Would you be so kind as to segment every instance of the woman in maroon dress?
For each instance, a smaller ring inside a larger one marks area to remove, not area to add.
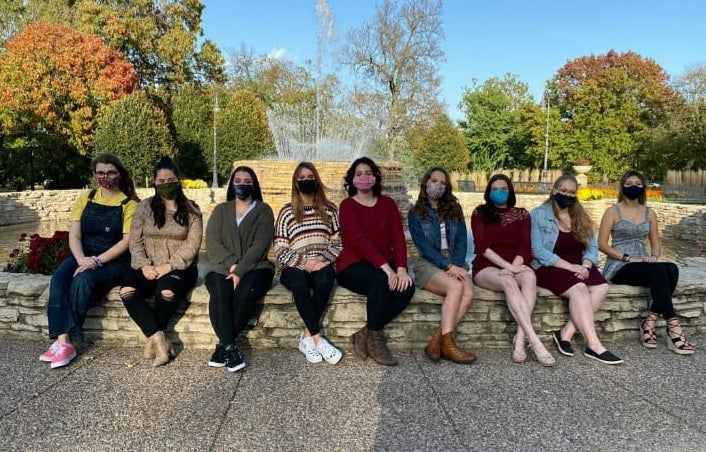
[[[473,279],[476,285],[483,288],[504,293],[509,310],[517,322],[517,332],[513,342],[512,360],[519,363],[526,361],[525,340],[528,340],[537,359],[543,366],[550,367],[556,362],[540,340],[532,326],[531,315],[536,299],[536,281],[534,271],[529,265],[531,258],[529,213],[523,208],[515,207],[516,199],[513,187],[509,178],[501,173],[491,177],[484,194],[485,203],[477,207],[472,214],[471,220],[476,256],[472,265]]]
[[[554,183],[552,192],[546,201],[531,212],[531,232],[533,260],[532,265],[536,270],[538,286],[546,288],[555,294],[569,299],[570,318],[563,328],[553,335],[558,351],[565,356],[574,356],[570,341],[573,335],[578,331],[583,335],[586,347],[584,352],[585,356],[607,364],[619,364],[624,361],[608,351],[601,343],[595,330],[594,313],[601,305],[607,294],[609,286],[604,278],[596,268],[598,248],[597,240],[592,221],[577,199],[577,181],[573,175],[565,174]]]

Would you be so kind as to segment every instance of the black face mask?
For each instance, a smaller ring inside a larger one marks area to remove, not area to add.
[[[299,191],[303,194],[309,195],[316,193],[317,189],[316,184],[316,180],[312,179],[304,179],[302,180],[297,180],[297,186]]]
[[[565,195],[561,193],[555,193],[553,196],[555,201],[560,209],[565,209],[575,204],[577,199],[575,196],[571,196]]]
[[[241,200],[245,200],[251,196],[254,190],[254,186],[250,184],[238,184],[234,185],[234,189],[236,197]]]
[[[631,200],[635,200],[641,197],[644,192],[644,187],[638,186],[632,185],[634,186],[623,187],[623,193],[627,198]]]

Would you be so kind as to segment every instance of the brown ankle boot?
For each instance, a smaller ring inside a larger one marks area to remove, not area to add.
[[[472,354],[463,350],[456,345],[453,335],[453,332],[449,332],[441,336],[441,358],[446,359],[459,364],[472,364],[476,359],[475,355]]]
[[[363,327],[363,328],[355,333],[351,337],[351,341],[354,345],[354,350],[356,354],[360,357],[365,360],[368,356],[367,349],[367,327]]]
[[[431,337],[429,342],[425,348],[425,353],[428,358],[435,362],[439,361],[441,353],[441,327],[438,327],[433,333]]]
[[[155,358],[153,363],[153,367],[158,367],[165,364],[169,362],[170,358],[169,351],[170,346],[163,332],[159,331],[149,338],[153,341],[153,345],[155,352]]]
[[[386,344],[386,342],[383,330],[373,330],[367,329],[367,352],[368,356],[381,365],[390,366],[394,366],[398,364],[397,360],[392,355]]]
[[[154,359],[155,355],[154,344],[151,338],[146,338],[145,346],[143,354],[144,359]]]

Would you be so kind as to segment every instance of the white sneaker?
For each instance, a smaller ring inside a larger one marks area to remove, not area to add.
[[[337,364],[343,356],[341,351],[334,346],[328,342],[326,338],[322,336],[317,346],[316,347],[320,355],[327,363],[332,364]]]
[[[316,346],[312,337],[304,337],[302,332],[299,343],[298,349],[305,355],[307,360],[312,363],[318,363],[322,361],[321,353],[317,350]]]

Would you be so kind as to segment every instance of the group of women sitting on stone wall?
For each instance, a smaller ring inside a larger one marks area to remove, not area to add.
[[[382,172],[375,162],[365,156],[354,161],[343,178],[348,197],[337,207],[327,199],[325,187],[313,163],[301,162],[292,173],[291,201],[283,206],[277,217],[263,199],[257,176],[250,167],[236,167],[228,181],[226,201],[214,207],[206,228],[206,265],[204,281],[210,296],[208,313],[219,343],[207,364],[234,372],[247,367],[235,341],[254,313],[256,303],[271,287],[277,266],[267,258],[273,244],[283,286],[290,290],[304,325],[298,348],[310,363],[338,363],[344,354],[322,334],[321,321],[329,302],[334,283],[366,297],[367,323],[351,337],[356,354],[386,366],[398,364],[387,346],[384,327],[409,305],[416,286],[444,297],[439,323],[424,351],[429,358],[470,365],[477,357],[456,344],[454,332],[472,304],[474,285],[503,293],[517,326],[511,357],[516,364],[527,361],[527,348],[540,364],[551,368],[556,362],[534,331],[531,318],[538,285],[569,300],[569,321],[552,336],[558,352],[573,357],[572,338],[578,332],[584,337],[584,355],[606,364],[619,364],[623,361],[605,348],[596,334],[594,316],[609,290],[606,278],[614,283],[650,287],[652,302],[648,315],[640,324],[640,341],[647,348],[657,347],[656,332],[658,317],[665,317],[669,348],[680,354],[694,353],[675,314],[671,299],[678,280],[678,267],[658,260],[661,251],[656,214],[645,205],[645,177],[631,170],[621,178],[617,204],[606,210],[598,232],[578,200],[576,178],[565,174],[555,181],[548,199],[530,213],[517,206],[512,181],[502,174],[492,176],[484,192],[484,203],[472,212],[469,231],[459,200],[453,195],[448,173],[441,167],[431,168],[422,178],[418,198],[408,214],[409,230],[419,254],[411,276],[402,221],[394,200],[382,194]],[[159,367],[175,356],[175,349],[164,334],[181,301],[196,284],[198,256],[204,230],[201,211],[182,191],[179,167],[164,157],[154,167],[154,196],[138,201],[131,175],[114,155],[98,155],[91,164],[98,186],[79,197],[70,216],[70,254],[51,278],[48,308],[49,337],[56,340],[39,358],[55,368],[67,365],[76,357],[76,342],[83,339],[82,329],[89,303],[117,285],[126,310],[147,338],[144,355]],[[596,269],[599,248],[607,257],[603,275]]]

